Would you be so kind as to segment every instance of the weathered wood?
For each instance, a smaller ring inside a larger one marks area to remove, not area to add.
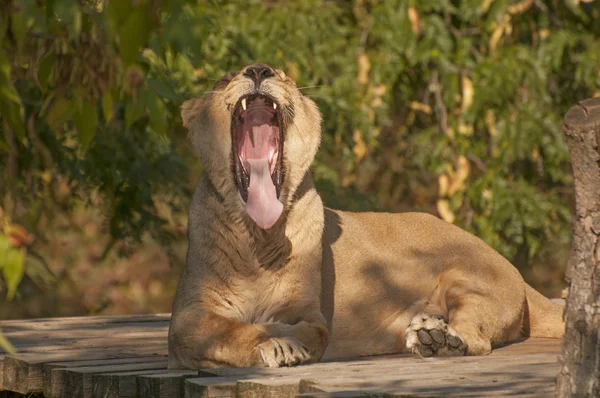
[[[43,364],[51,362],[71,361],[89,359],[112,359],[128,357],[145,356],[151,356],[155,355],[162,356],[167,356],[167,349],[166,345],[158,346],[153,345],[145,347],[110,347],[90,349],[52,351],[45,353],[32,353],[18,354],[18,356],[5,356],[3,362],[3,389],[24,394],[33,393],[38,393],[43,391]]]
[[[532,339],[495,350],[490,356],[434,359],[423,360],[412,355],[396,355],[364,358],[353,361],[320,363],[288,368],[207,369],[199,371],[166,371],[167,329],[164,319],[156,321],[126,322],[123,318],[106,321],[93,318],[75,319],[26,323],[12,322],[11,335],[19,339],[23,350],[17,357],[5,357],[5,363],[16,379],[8,381],[12,388],[24,380],[26,386],[16,390],[26,394],[43,391],[47,398],[87,396],[115,397],[119,396],[142,397],[247,396],[251,397],[286,396],[309,393],[313,396],[320,394],[333,395],[379,394],[385,392],[392,394],[422,396],[437,396],[448,391],[455,391],[457,395],[487,396],[500,392],[515,391],[527,396],[528,391],[536,390],[539,396],[544,396],[551,390],[557,366],[556,356],[560,350],[560,340]],[[49,344],[40,344],[40,340],[47,340]]]
[[[93,374],[92,379],[93,388],[92,395],[93,398],[137,398],[138,394],[137,387],[137,377],[142,376],[163,373],[166,369],[166,365],[163,369],[140,371],[135,371],[119,373],[103,374]]]
[[[185,397],[206,397],[217,392],[231,396],[268,397],[282,397],[306,394],[332,394],[336,396],[380,396],[384,394],[404,396],[430,396],[434,397],[457,396],[483,396],[506,395],[537,397],[551,396],[558,364],[556,359],[560,348],[560,340],[531,339],[526,342],[501,348],[484,357],[428,358],[424,359],[406,355],[374,357],[352,361],[319,363],[306,366],[277,369],[261,369],[255,368],[233,369],[229,368],[201,370],[201,375],[220,375],[220,377],[189,378],[185,383]]]
[[[166,358],[162,358],[156,358],[140,362],[124,364],[107,364],[73,368],[59,369],[55,369],[54,373],[63,374],[62,378],[63,382],[61,390],[61,396],[67,398],[67,397],[80,398],[91,398],[93,389],[92,381],[94,375],[108,373],[112,374],[114,373],[142,371],[165,370],[167,363]]]
[[[203,378],[195,378],[187,379],[184,384],[184,397],[187,398],[236,398],[236,385],[240,378],[238,377],[205,377]]]
[[[75,361],[43,363],[43,393],[45,398],[61,398],[65,393],[64,388],[67,381],[65,377],[67,371],[85,367],[107,365],[135,364],[138,363],[151,363],[158,360],[165,360],[166,357],[158,356],[153,356],[149,357],[133,357],[114,359],[106,359]]]
[[[67,317],[45,318],[39,318],[23,320],[1,320],[2,328],[17,327],[22,329],[41,328],[47,328],[54,329],[58,326],[75,325],[113,324],[126,323],[151,322],[164,321],[168,322],[170,319],[170,314],[150,314],[146,315],[113,315],[86,317]]]
[[[301,392],[300,387],[300,383],[301,379],[291,376],[285,377],[277,377],[262,379],[239,380],[236,384],[236,392],[237,396],[250,397],[277,398],[294,398]]]
[[[179,371],[168,371],[161,373],[150,375],[142,375],[137,378],[138,397],[143,398],[149,397],[152,398],[161,398],[182,397],[184,393],[184,380],[191,377],[197,377],[199,372],[194,370],[183,370]]]
[[[87,317],[67,318],[52,318],[28,320],[10,320],[1,322],[4,334],[11,341],[18,351],[18,358],[26,361],[31,360],[31,366],[27,366],[23,363],[10,360],[12,368],[8,377],[9,385],[5,388],[12,388],[11,382],[26,372],[33,375],[32,383],[27,387],[16,387],[18,392],[30,387],[34,389],[23,393],[38,391],[39,387],[38,379],[41,363],[48,360],[78,360],[80,355],[88,355],[82,359],[114,358],[155,354],[166,355],[166,342],[169,315],[159,314],[160,315]],[[0,349],[0,389],[4,387],[4,357]],[[51,355],[35,363],[35,357],[43,353]],[[36,353],[32,358],[29,354]]]
[[[18,350],[31,350],[37,347],[42,347],[46,351],[69,348],[75,346],[94,346],[105,345],[110,342],[115,343],[115,338],[123,341],[143,344],[145,340],[158,339],[162,342],[166,341],[166,334],[168,330],[168,322],[162,321],[157,322],[105,323],[100,323],[72,325],[60,323],[54,326],[47,325],[43,328],[26,328],[22,329],[15,327],[7,328],[2,332]]]
[[[600,397],[600,391],[600,97],[583,101],[569,110],[564,119],[565,124],[564,129],[571,156],[574,179],[576,203],[576,218],[573,229],[574,239],[566,278],[570,282],[569,293],[565,314],[566,330],[560,363],[561,365],[557,380],[557,395],[561,397]]]
[[[3,388],[7,390],[23,394],[42,392],[43,374],[42,376],[41,368],[31,367],[29,363],[23,361],[17,358],[9,357],[4,358],[3,384]]]

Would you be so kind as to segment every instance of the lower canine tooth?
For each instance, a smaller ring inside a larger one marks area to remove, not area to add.
[[[274,102],[273,104],[273,108],[276,109],[277,109],[277,106]]]
[[[246,102],[246,98],[242,99],[242,102],[241,102],[243,110],[246,110],[247,109]]]

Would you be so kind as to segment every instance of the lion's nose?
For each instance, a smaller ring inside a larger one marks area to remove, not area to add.
[[[255,84],[255,88],[258,89],[262,81],[267,78],[275,75],[273,69],[267,65],[259,63],[248,66],[243,73],[245,76],[249,77],[253,80]]]

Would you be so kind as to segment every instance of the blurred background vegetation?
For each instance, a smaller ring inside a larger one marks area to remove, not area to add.
[[[218,77],[259,60],[284,69],[319,106],[324,115],[323,142],[313,171],[325,204],[345,210],[429,211],[478,235],[518,266],[528,281],[546,294],[559,295],[570,242],[573,195],[568,152],[562,136],[562,115],[579,100],[600,94],[600,1],[586,0],[237,0],[5,0],[0,3],[0,265],[0,318],[170,311],[171,299],[185,259],[187,206],[201,171],[179,117],[179,107],[184,100],[208,92]]]

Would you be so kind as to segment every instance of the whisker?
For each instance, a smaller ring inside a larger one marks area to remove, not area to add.
[[[324,86],[322,85],[314,85],[312,86],[308,86],[300,87],[296,88],[299,90],[311,88],[316,88]]]
[[[307,94],[302,94],[304,95],[293,95],[293,97],[302,97],[317,98],[321,99],[326,100],[327,98],[323,96]]]

